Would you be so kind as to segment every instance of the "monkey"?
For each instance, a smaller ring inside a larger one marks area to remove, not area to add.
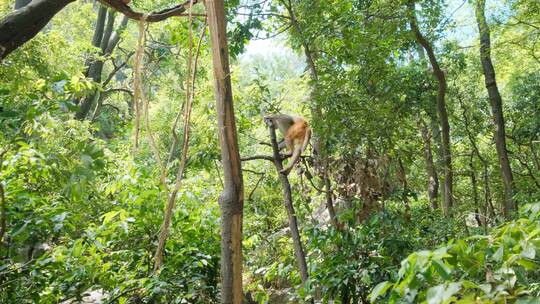
[[[278,147],[280,151],[284,148],[287,147],[292,155],[292,157],[287,166],[287,167],[280,170],[280,173],[288,174],[292,168],[298,161],[302,152],[306,149],[311,137],[311,130],[306,120],[300,117],[295,117],[284,114],[276,114],[274,115],[268,115],[264,116],[264,121],[271,124],[279,129],[280,133],[284,136],[284,140],[280,142]]]

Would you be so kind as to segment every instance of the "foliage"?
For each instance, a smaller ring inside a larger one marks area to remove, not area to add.
[[[455,199],[451,217],[443,218],[440,210],[429,206],[426,189],[432,183],[426,151],[428,146],[440,184],[435,202],[440,207],[443,182],[440,127],[435,104],[437,85],[428,60],[411,35],[405,1],[368,1],[226,0],[236,123],[241,157],[272,154],[270,148],[260,143],[268,140],[268,131],[262,120],[263,114],[281,112],[306,117],[313,131],[312,147],[290,176],[294,206],[309,267],[309,282],[302,284],[290,235],[282,190],[273,164],[266,159],[242,162],[244,180],[243,257],[245,302],[280,303],[317,300],[326,303],[501,303],[536,303],[540,294],[538,260],[540,206],[528,204],[540,200],[540,54],[538,48],[540,5],[534,0],[488,1],[488,20],[492,36],[492,57],[503,102],[509,157],[514,177],[515,195],[521,214],[519,218],[503,224],[502,211],[503,193],[498,156],[493,142],[494,126],[480,61],[472,1],[414,0],[420,29],[434,47],[434,52],[447,77],[447,105],[451,130]],[[164,184],[172,185],[182,151],[174,138],[182,138],[182,115],[186,100],[190,29],[186,18],[172,18],[148,25],[142,84],[149,102],[148,120],[142,116],[138,149],[134,146],[133,55],[138,33],[137,22],[129,22],[112,54],[106,56],[92,43],[99,4],[83,1],[69,4],[38,35],[0,63],[0,207],[0,303],[66,303],[83,300],[90,291],[99,294],[103,303],[214,303],[220,301],[220,253],[218,196],[223,186],[215,111],[211,53],[202,2],[194,6],[193,45],[202,44],[197,69],[188,160],[164,253],[163,269],[155,274],[152,266],[166,198],[159,162],[149,140],[153,134],[161,161],[171,158]],[[169,0],[135,0],[130,4],[136,11],[155,11],[179,4]],[[86,120],[73,119],[82,100],[99,92]],[[88,67],[95,60],[104,60],[100,82],[89,77]],[[328,199],[336,210],[338,226],[328,220]],[[0,17],[9,14],[13,4],[0,1]],[[325,173],[331,186],[325,188]]]
[[[370,294],[372,304],[380,296],[388,292],[387,299],[389,303],[533,303],[540,296],[538,283],[539,275],[539,262],[537,253],[540,252],[540,239],[538,234],[540,230],[540,204],[531,204],[522,208],[522,217],[493,229],[489,235],[477,235],[464,239],[450,240],[447,245],[434,250],[417,251],[402,261],[396,280],[379,283]]]
[[[312,252],[310,256],[311,264],[311,276],[308,291],[314,294],[321,292],[325,302],[336,297],[344,302],[350,301],[355,302],[367,300],[367,291],[371,290],[377,282],[395,277],[401,260],[407,256],[408,252],[432,246],[446,240],[449,235],[464,235],[464,231],[453,221],[441,222],[437,226],[433,225],[435,219],[439,218],[438,214],[419,206],[413,209],[411,217],[416,224],[412,225],[404,217],[397,205],[390,206],[386,211],[375,215],[361,225],[355,225],[353,217],[349,214],[349,228],[344,230],[338,230],[332,227],[316,226],[311,227],[306,231],[308,252]],[[342,213],[342,219],[346,219],[347,215]]]

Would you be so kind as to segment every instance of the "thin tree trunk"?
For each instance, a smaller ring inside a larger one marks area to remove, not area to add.
[[[321,169],[319,175],[323,183],[325,192],[326,204],[330,218],[331,224],[337,229],[341,229],[342,225],[338,222],[335,211],[330,177],[328,171],[329,163],[325,151],[321,151],[323,139],[322,134],[317,133],[313,135],[312,144],[314,148],[316,161]],[[317,82],[318,74],[315,64],[314,58],[308,42],[304,38],[303,32],[296,18],[294,11],[289,2],[281,1],[289,13],[291,24],[301,38],[305,56],[312,80]],[[312,116],[315,121],[322,121],[322,117],[323,115],[321,109],[312,104],[311,109]],[[313,98],[313,90],[310,91]]]
[[[98,17],[97,17],[95,29],[92,41],[92,45],[97,48],[100,47],[102,40],[104,30],[105,26],[105,22],[107,18],[107,7],[103,5],[99,5],[98,13]]]
[[[100,56],[107,56],[111,54],[105,51],[110,48],[111,53],[115,46],[109,47],[112,42],[110,39],[114,29],[114,24],[116,16],[116,12],[112,9],[108,10],[108,15],[105,27],[99,20],[100,15],[103,5],[98,14],[98,22],[96,25],[95,36],[101,34],[101,38],[99,44],[100,52]],[[88,69],[88,77],[92,78],[93,81],[97,83],[101,83],[104,64],[103,58],[99,58],[91,63]],[[95,92],[82,100],[79,110],[75,116],[78,119],[84,119],[88,114],[93,104],[99,99],[95,97],[99,95]],[[93,43],[97,41],[93,41]]]
[[[483,214],[481,214],[480,210],[478,194],[477,185],[476,169],[475,169],[473,161],[474,157],[474,150],[470,155],[469,164],[471,183],[471,185],[473,193],[473,200],[475,208],[475,218],[479,226],[484,226],[485,228],[485,218]]]
[[[224,174],[224,188],[219,200],[221,211],[221,299],[221,303],[242,303],[243,296],[242,289],[242,231],[243,209],[243,181],[234,112],[227,41],[224,0],[207,0],[205,3],[207,10],[209,30],[212,46],[212,53],[215,84],[215,95],[217,106],[218,125],[222,162]]]
[[[495,125],[494,135],[504,189],[504,194],[503,213],[507,219],[516,211],[516,206],[513,197],[513,177],[508,157],[505,130],[505,125],[502,106],[502,99],[497,86],[495,71],[491,59],[491,53],[490,30],[485,17],[485,0],[477,0],[475,12],[480,36],[480,57],[485,79],[485,85],[488,92],[492,110],[493,121]]]
[[[113,51],[115,47],[116,47],[120,40],[122,32],[125,30],[130,19],[127,16],[123,16],[119,26],[117,28],[112,34],[110,38],[106,48],[105,49],[105,54],[112,54]]]
[[[330,179],[327,175],[327,165],[325,165],[325,170],[323,173],[323,181],[325,185],[325,189],[326,207],[328,210],[329,215],[330,219],[330,223],[337,229],[340,230],[344,227],[338,222],[333,202],[333,193],[331,185]]]
[[[437,97],[437,109],[442,131],[442,143],[444,170],[444,185],[443,208],[443,212],[445,216],[449,215],[450,210],[453,206],[453,180],[452,161],[450,143],[450,129],[445,101],[446,87],[446,78],[435,56],[433,49],[431,45],[422,34],[418,26],[417,21],[414,4],[414,0],[409,0],[407,3],[410,27],[415,36],[417,42],[423,47],[427,54],[432,67],[434,75],[437,80],[439,85]]]
[[[7,209],[4,188],[2,184],[2,181],[0,181],[0,246],[2,246],[7,227]]]
[[[116,13],[114,10],[110,9],[109,8],[108,13],[107,22],[103,32],[103,36],[101,40],[100,46],[101,52],[104,53],[108,46],[110,38],[112,34],[114,29],[114,25],[116,17]]]
[[[443,167],[442,162],[443,156],[441,146],[440,132],[436,107],[430,105],[426,112],[430,120],[431,133],[422,118],[419,115],[417,122],[421,134],[423,139],[424,149],[424,158],[426,162],[426,169],[428,177],[428,198],[431,208],[434,210],[438,208],[439,188],[439,175],[438,168]],[[423,47],[419,44],[417,44],[417,52],[421,63],[423,63],[425,59],[425,55]],[[438,158],[436,163],[434,160],[433,155],[432,138],[434,143],[436,153]],[[430,72],[430,66],[429,62],[426,62],[427,71]],[[444,184],[442,188],[444,194]],[[432,105],[436,105],[435,101]]]
[[[433,143],[432,147],[435,155],[434,159],[435,167],[438,178],[438,182],[439,188],[436,194],[437,199],[440,200],[440,193],[445,193],[445,189],[444,184],[440,182],[440,176],[444,174],[444,156],[442,146],[442,142],[440,124],[438,117],[437,112],[436,106],[433,109],[428,109],[427,114],[429,118],[429,128],[431,132]],[[436,105],[436,101],[432,104]]]
[[[280,172],[283,168],[282,160],[277,142],[274,125],[270,123],[269,128],[273,151],[274,163],[278,172],[281,183],[283,188],[284,202],[287,209],[289,224],[296,258],[298,265],[302,283],[305,284],[308,279],[308,275],[307,264],[304,251],[301,240],[300,234],[298,228],[297,218],[295,212],[292,200],[292,196],[290,183],[286,174]]]
[[[476,143],[476,139],[471,132],[470,127],[469,119],[467,115],[467,110],[464,105],[463,101],[460,98],[459,102],[462,109],[462,115],[466,133],[474,153],[483,165],[483,174],[482,174],[484,185],[484,191],[485,213],[485,217],[484,221],[486,226],[489,219],[494,216],[494,208],[492,203],[490,186],[489,183],[489,175],[488,168],[489,164],[487,160],[485,160],[481,154],[479,149]]]
[[[99,48],[102,40],[103,34],[107,13],[107,8],[103,5],[99,5],[98,14],[96,21],[96,23],[92,40],[92,46]],[[89,76],[89,72],[95,59],[91,56],[86,59],[85,66],[85,70],[84,74],[87,78]],[[79,99],[73,101],[77,104],[81,103]]]
[[[68,4],[76,0],[35,0],[27,5],[10,13],[0,21],[0,61],[16,49],[34,37],[54,16]]]
[[[186,86],[186,101],[184,109],[184,120],[183,131],[182,152],[179,167],[177,172],[175,185],[168,201],[159,239],[155,257],[155,262],[154,271],[158,271],[162,263],[162,256],[166,241],[176,199],[177,194],[180,188],[187,162],[190,134],[190,126],[192,107],[195,95],[195,82],[197,71],[197,64],[200,52],[203,36],[206,30],[206,23],[202,29],[193,64],[194,66],[192,71],[192,21],[191,10],[190,8],[189,29],[189,50],[187,74],[188,76]],[[166,173],[168,162],[162,172],[162,180],[164,180],[167,173]],[[146,115],[148,115],[148,111],[146,111]]]
[[[409,222],[411,217],[410,204],[409,205],[408,194],[408,186],[406,174],[404,166],[401,157],[398,157],[398,178],[401,182],[402,186],[402,199],[405,206],[405,218],[407,222]]]
[[[419,116],[417,123],[421,133],[423,139],[424,157],[426,164],[426,169],[428,177],[428,199],[430,203],[431,208],[434,210],[438,208],[438,203],[437,201],[439,184],[437,171],[433,159],[433,155],[431,145],[431,136],[428,129],[423,120]]]

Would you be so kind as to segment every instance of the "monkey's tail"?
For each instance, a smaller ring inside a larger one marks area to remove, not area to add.
[[[290,161],[287,167],[281,170],[280,172],[287,174],[289,173],[292,168],[298,161],[299,160],[302,153],[307,147],[309,143],[311,135],[311,129],[308,127],[301,147],[299,148],[300,147],[295,148],[294,152]]]
[[[309,143],[311,136],[311,129],[308,127],[306,131],[306,132],[302,146],[301,151],[302,153],[306,149]]]

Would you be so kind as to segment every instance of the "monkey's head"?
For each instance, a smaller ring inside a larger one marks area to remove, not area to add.
[[[265,117],[263,119],[266,125],[267,124],[269,126],[275,127],[275,126],[271,118],[267,116],[263,116]]]

